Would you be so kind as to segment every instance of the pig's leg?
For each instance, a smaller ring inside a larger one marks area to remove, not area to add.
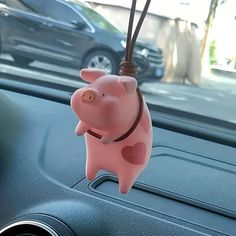
[[[122,176],[122,174],[118,176],[119,180],[119,190],[120,192],[125,194],[129,192],[131,188],[134,183],[136,178],[133,176],[124,175],[124,173]]]
[[[83,121],[79,121],[78,125],[76,127],[75,132],[78,136],[82,135],[90,129],[90,126],[84,122]]]
[[[99,169],[96,164],[92,161],[91,162],[89,157],[87,157],[86,166],[86,178],[91,181],[95,178],[97,173]]]

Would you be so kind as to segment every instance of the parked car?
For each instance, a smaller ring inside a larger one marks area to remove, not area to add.
[[[118,73],[120,62],[124,56],[124,52],[126,41],[126,36],[104,18],[85,3],[73,0],[62,1],[56,0],[0,0],[0,48],[1,52],[10,53],[13,57],[16,63],[23,65],[27,65],[35,60],[80,68],[85,67],[93,67],[100,68],[109,73]],[[162,53],[161,49],[156,48],[149,44],[137,42],[135,48],[134,55],[134,59],[137,65],[139,77],[142,76],[162,77],[164,72],[164,66]]]

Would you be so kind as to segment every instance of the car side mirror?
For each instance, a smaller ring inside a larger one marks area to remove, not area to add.
[[[72,24],[77,28],[75,29],[81,30],[85,29],[87,25],[86,24],[85,22],[73,20],[72,22],[71,20],[71,24]]]

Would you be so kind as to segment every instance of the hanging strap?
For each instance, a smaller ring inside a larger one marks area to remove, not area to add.
[[[135,30],[133,36],[132,35],[133,24],[135,11],[136,5],[136,0],[133,0],[130,12],[130,16],[129,20],[127,37],[126,46],[125,56],[125,60],[121,62],[120,66],[121,66],[119,74],[122,76],[123,75],[134,77],[136,76],[136,66],[134,62],[133,61],[133,52],[136,41],[137,38],[143,22],[147,13],[151,0],[147,0],[138,22]]]
[[[150,4],[151,0],[147,0],[135,30],[133,36],[132,35],[132,31],[135,12],[136,6],[136,0],[133,0],[130,12],[130,16],[129,20],[127,37],[126,46],[125,56],[125,60],[120,63],[120,69],[119,74],[122,76],[128,76],[135,77],[136,75],[136,66],[134,62],[133,61],[133,52],[135,44],[137,38],[143,22],[145,17],[147,13],[148,8]],[[139,123],[142,117],[143,111],[143,98],[140,90],[137,86],[137,94],[139,102],[139,109],[137,117],[134,123],[130,129],[123,135],[114,141],[115,142],[121,141],[127,138],[135,129]],[[101,139],[102,135],[96,133],[91,130],[86,131],[91,135],[97,138]]]

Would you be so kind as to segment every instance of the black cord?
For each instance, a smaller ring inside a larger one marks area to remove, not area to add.
[[[126,75],[135,76],[136,72],[136,67],[134,63],[133,62],[133,52],[136,41],[142,25],[148,10],[151,0],[147,0],[143,10],[141,14],[140,18],[135,29],[133,36],[132,37],[132,33],[134,18],[136,7],[136,0],[133,0],[132,3],[130,13],[129,21],[128,26],[127,39],[126,43],[125,60],[124,62],[121,62],[121,66],[120,75]]]
[[[126,51],[125,60],[128,61],[132,61],[132,58],[130,58],[130,50],[132,39],[132,31],[134,18],[136,6],[136,0],[133,0],[132,3],[130,13],[128,28],[127,36],[126,47]]]

